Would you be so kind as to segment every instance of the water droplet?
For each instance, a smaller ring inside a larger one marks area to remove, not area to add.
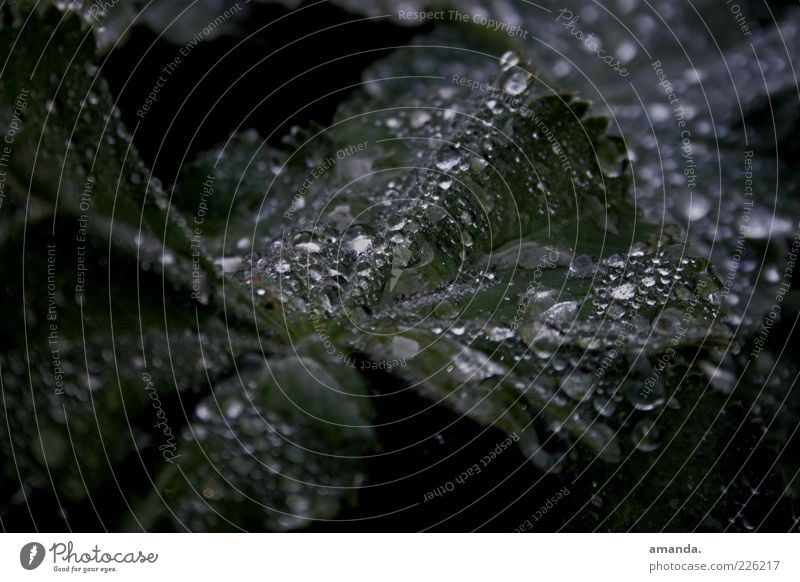
[[[647,411],[652,410],[660,406],[664,403],[664,387],[659,378],[651,377],[643,381],[628,380],[625,385],[625,397],[634,408],[638,410]]]
[[[711,204],[708,199],[701,195],[692,193],[694,194],[684,195],[679,202],[681,212],[688,221],[696,221],[705,217],[711,209]]]
[[[620,268],[624,267],[625,263],[625,259],[621,255],[615,254],[608,257],[606,263],[611,267],[616,268]]]
[[[502,55],[500,59],[500,65],[503,71],[508,71],[519,63],[519,58],[517,54],[512,51],[508,51]]]
[[[445,319],[453,319],[457,317],[460,312],[456,304],[446,299],[438,304],[435,309],[434,313],[438,318]]]
[[[195,412],[195,416],[201,421],[206,422],[211,420],[213,415],[212,410],[204,403],[202,403],[197,405]]]
[[[631,434],[631,439],[637,449],[643,452],[651,452],[659,448],[660,444],[660,431],[655,425],[653,421],[645,419],[638,422],[634,427]]]
[[[398,231],[402,230],[406,223],[405,219],[399,216],[394,216],[389,218],[388,223],[388,227],[389,231]]]
[[[562,383],[561,387],[565,394],[574,400],[579,401],[583,401],[591,397],[595,387],[595,384],[591,375],[586,373],[578,372],[574,371],[566,377]]]
[[[630,62],[636,55],[638,51],[637,46],[632,42],[626,40],[621,42],[616,51],[616,55],[619,60],[624,63]]]
[[[411,127],[417,129],[421,127],[430,121],[431,115],[427,111],[421,110],[417,110],[412,113],[410,120]]]
[[[615,288],[611,293],[612,298],[619,300],[627,300],[633,298],[636,292],[636,288],[634,284],[630,283],[625,283]]]
[[[364,253],[370,249],[373,243],[373,239],[366,234],[359,232],[346,238],[344,242],[343,246],[346,251],[353,252],[357,254],[361,254]]]
[[[511,329],[505,327],[497,326],[490,326],[485,327],[486,337],[491,341],[500,342],[510,338],[514,336],[515,332]]]
[[[597,396],[591,400],[596,412],[600,415],[607,418],[612,416],[616,410],[617,406],[613,399],[608,398],[601,396]]]
[[[504,90],[509,94],[513,96],[519,95],[527,89],[531,79],[531,75],[525,71],[521,70],[516,70],[508,76],[504,84]]]
[[[236,400],[231,400],[227,405],[225,409],[225,414],[228,418],[232,420],[238,418],[244,410],[244,405],[240,401]]]
[[[436,164],[437,168],[443,171],[448,171],[452,169],[460,163],[461,159],[458,153],[448,149],[441,151],[438,160]]]
[[[579,278],[590,276],[594,271],[594,263],[590,255],[578,255],[574,257],[570,267],[570,274]]]
[[[653,121],[658,122],[664,122],[670,118],[670,110],[667,106],[660,103],[653,103],[648,107],[648,111],[650,116]]]
[[[309,253],[317,253],[321,251],[321,247],[319,243],[308,241],[310,242],[305,242],[295,245],[297,249]]]
[[[744,233],[747,238],[754,239],[759,239],[776,238],[790,233],[792,229],[792,225],[791,221],[784,217],[776,216],[773,218],[772,214],[767,212],[756,211],[751,214],[747,229]]]
[[[400,359],[411,359],[419,353],[420,347],[418,342],[406,337],[396,336],[392,338],[391,352],[394,357]]]
[[[476,172],[482,172],[488,166],[488,162],[484,158],[476,156],[472,156],[470,160],[470,165],[472,169]]]

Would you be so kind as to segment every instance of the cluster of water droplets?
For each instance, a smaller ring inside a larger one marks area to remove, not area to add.
[[[193,478],[198,495],[181,495],[175,500],[177,514],[193,529],[208,529],[217,524],[219,517],[212,508],[223,506],[228,520],[235,516],[239,525],[271,523],[278,529],[294,529],[304,526],[310,518],[335,515],[339,507],[339,487],[358,487],[365,478],[359,471],[352,474],[342,470],[343,461],[335,454],[366,452],[370,441],[357,429],[331,427],[327,442],[313,414],[342,415],[341,409],[304,410],[316,390],[327,390],[331,377],[312,359],[273,360],[268,368],[261,357],[254,354],[244,357],[240,380],[217,384],[213,395],[199,402],[194,411],[194,422],[183,431],[184,447],[200,447],[203,457],[220,470],[194,473]]]
[[[580,299],[571,299],[569,288],[559,297],[558,286],[532,291],[521,322],[509,319],[519,311],[500,313],[490,307],[483,313],[469,308],[470,289],[456,285],[431,296],[430,316],[422,325],[433,334],[424,340],[435,346],[437,337],[459,346],[446,356],[452,364],[444,371],[457,388],[451,397],[473,404],[493,393],[496,400],[486,408],[485,414],[519,420],[518,426],[528,426],[526,410],[543,410],[550,422],[539,422],[526,428],[528,440],[524,448],[543,469],[557,472],[577,434],[606,460],[619,460],[625,447],[648,453],[660,448],[660,430],[654,418],[664,406],[680,408],[679,399],[667,392],[668,379],[678,377],[686,365],[678,354],[683,346],[729,339],[729,330],[718,322],[719,287],[704,261],[684,256],[683,247],[669,239],[661,243],[637,243],[625,254],[613,255],[599,261],[587,255],[574,255],[568,265],[553,264],[550,268],[572,285],[590,284],[587,294],[579,293]],[[502,287],[507,281],[505,273],[483,281],[485,287]],[[658,362],[668,348],[677,350],[666,368]],[[515,389],[517,404],[500,396],[510,385]],[[627,423],[631,425],[623,431],[627,446],[614,435]]]
[[[259,296],[278,299],[288,307],[331,315],[345,305],[346,310],[357,314],[383,299],[434,290],[455,280],[463,263],[468,260],[477,240],[485,241],[499,215],[491,213],[503,198],[513,199],[513,193],[497,191],[490,166],[497,150],[508,146],[508,137],[493,130],[494,116],[477,119],[461,114],[459,101],[453,99],[454,87],[439,87],[433,100],[424,101],[418,96],[409,99],[410,106],[372,113],[352,121],[376,137],[365,152],[341,161],[313,187],[313,193],[306,196],[280,237],[275,236],[267,249],[245,258],[249,268],[239,278]],[[361,176],[357,172],[394,162],[402,168],[404,162],[413,168],[410,172],[401,169]],[[498,70],[509,78],[516,73],[508,70],[517,57],[505,55]],[[444,140],[442,130],[447,126],[456,140]],[[509,126],[513,116],[508,112],[501,116]],[[481,100],[482,96],[472,95],[468,102]],[[350,179],[343,188],[339,186],[346,178]]]

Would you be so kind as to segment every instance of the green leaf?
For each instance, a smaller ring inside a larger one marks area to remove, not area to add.
[[[12,141],[3,152],[4,193],[0,255],[9,275],[0,312],[9,328],[21,331],[3,338],[2,382],[7,424],[3,439],[3,502],[21,503],[39,491],[54,490],[58,505],[81,500],[113,478],[112,467],[130,457],[161,458],[158,447],[176,440],[182,423],[177,408],[181,395],[204,392],[209,384],[233,372],[233,362],[243,351],[270,347],[282,328],[260,342],[245,323],[255,318],[267,322],[270,315],[254,310],[236,284],[222,285],[223,277],[201,245],[194,243],[187,219],[170,209],[168,197],[141,162],[94,62],[94,35],[74,12],[62,13],[51,7],[31,12],[27,19],[19,6],[0,10],[1,53],[8,56],[0,85],[0,120],[7,121]],[[229,339],[229,329],[237,324],[241,331]]]
[[[372,449],[371,409],[364,386],[355,370],[333,365],[318,355],[267,360],[253,355],[247,358],[236,379],[216,386],[212,396],[200,402],[195,410],[193,420],[183,435],[182,458],[163,487],[164,499],[170,506],[179,525],[197,531],[216,531],[232,529],[285,530],[303,528],[312,520],[329,519],[337,515],[343,502],[354,499],[358,489],[366,480],[365,461]]]
[[[686,257],[675,230],[653,240],[653,229],[639,221],[628,198],[621,143],[605,136],[606,120],[586,116],[589,104],[539,84],[515,54],[498,55],[497,61],[473,54],[432,53],[430,46],[447,46],[457,35],[445,29],[390,57],[367,72],[365,89],[343,105],[330,128],[297,134],[265,192],[257,167],[274,168],[281,156],[263,151],[254,135],[233,141],[198,163],[240,177],[237,208],[270,207],[270,212],[256,215],[255,252],[239,279],[258,296],[276,299],[299,345],[330,345],[342,365],[356,353],[398,376],[430,400],[487,427],[518,434],[523,453],[544,471],[562,471],[569,450],[577,442],[610,463],[620,460],[631,445],[622,410],[659,411],[669,395],[661,379],[641,396],[659,358],[690,346],[715,345],[730,335],[716,320],[719,286],[706,263]],[[610,363],[603,360],[617,341],[620,345]],[[630,365],[636,371],[628,378],[623,376]]]
[[[688,255],[681,231],[647,224],[632,204],[625,143],[607,133],[608,121],[577,95],[546,82],[556,64],[547,60],[533,68],[523,44],[474,26],[445,26],[378,63],[365,74],[364,86],[342,105],[331,126],[295,130],[282,151],[265,145],[255,131],[245,132],[188,164],[171,199],[140,160],[94,63],[95,39],[85,12],[35,11],[27,21],[20,7],[0,9],[3,53],[11,55],[0,86],[0,122],[20,125],[9,160],[7,212],[1,217],[0,256],[10,272],[26,275],[9,283],[0,312],[23,337],[3,338],[3,397],[19,406],[5,416],[3,471],[4,496],[14,504],[59,484],[58,494],[77,502],[112,479],[115,464],[139,460],[156,490],[136,493],[124,528],[291,530],[336,517],[369,481],[367,459],[379,446],[371,397],[381,393],[352,367],[357,357],[438,406],[511,436],[536,469],[568,479],[584,465],[605,488],[579,520],[581,528],[688,528],[707,519],[694,508],[651,507],[649,490],[668,495],[699,482],[703,509],[725,482],[721,474],[705,480],[701,470],[717,453],[742,454],[726,446],[737,434],[738,409],[716,424],[711,412],[737,408],[705,388],[709,354],[731,342],[730,330],[719,321],[721,287],[708,262]],[[645,475],[629,496],[624,484]],[[703,459],[686,472],[682,461]]]

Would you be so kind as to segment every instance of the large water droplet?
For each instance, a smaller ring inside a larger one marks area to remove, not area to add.
[[[635,296],[636,289],[635,285],[631,283],[626,283],[617,287],[611,292],[611,296],[615,299],[620,300],[626,300],[630,299]]]
[[[579,401],[583,401],[591,397],[594,390],[595,384],[591,375],[586,373],[578,372],[572,372],[562,383],[561,387],[565,394],[574,400]]]
[[[638,381],[630,380],[626,382],[625,389],[625,396],[632,406],[638,410],[647,411],[654,409],[664,403],[664,387],[662,382],[656,376],[642,381]]]
[[[704,196],[697,194],[685,195],[679,202],[682,213],[688,221],[696,221],[705,217],[711,209],[711,203]]]

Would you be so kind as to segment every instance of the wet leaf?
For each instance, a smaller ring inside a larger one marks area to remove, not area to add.
[[[112,467],[134,462],[148,488],[117,501],[125,529],[292,530],[337,517],[370,482],[369,459],[380,447],[372,399],[382,392],[353,362],[384,372],[393,382],[481,428],[513,435],[521,452],[540,473],[567,479],[590,471],[593,490],[575,520],[566,515],[563,529],[747,529],[757,471],[732,472],[736,458],[760,446],[760,410],[775,411],[779,438],[792,438],[793,414],[780,411],[791,373],[775,376],[765,394],[755,389],[768,364],[751,365],[734,340],[734,329],[755,330],[772,299],[762,285],[753,296],[753,314],[735,312],[739,293],[757,283],[755,268],[727,281],[744,194],[722,201],[720,189],[736,190],[742,180],[722,168],[741,166],[740,137],[747,128],[722,81],[728,73],[710,58],[688,72],[677,59],[660,63],[685,100],[693,138],[687,146],[647,52],[630,44],[623,30],[600,13],[582,25],[605,30],[603,41],[628,68],[642,93],[565,32],[559,10],[486,1],[452,9],[481,12],[540,38],[549,51],[519,35],[499,35],[482,24],[447,22],[371,67],[328,127],[295,128],[278,149],[253,130],[243,132],[184,166],[181,182],[169,194],[142,163],[97,66],[95,51],[117,41],[139,5],[121,1],[104,29],[86,5],[62,12],[22,2],[0,9],[0,46],[9,58],[0,83],[0,125],[16,129],[0,226],[0,259],[11,274],[0,313],[19,334],[0,337],[5,418],[2,510],[56,490],[60,508],[120,489]],[[791,86],[778,38],[797,44],[794,28],[758,30],[755,45],[782,74],[743,98],[745,119],[757,121],[775,102],[795,127]],[[781,197],[777,222],[765,206],[754,209],[745,238],[779,256],[790,234],[791,197]],[[709,54],[718,46],[693,29],[694,12],[658,2],[670,8],[670,24],[690,41],[693,54]],[[637,36],[661,55],[674,39],[659,37],[646,5],[628,5]],[[753,172],[762,173],[777,161],[767,149],[773,137],[786,144],[792,129],[771,134],[755,122]],[[746,51],[737,51],[736,84],[755,85],[756,71]],[[399,3],[339,4],[400,19]],[[205,21],[210,3],[199,3],[185,20]],[[714,28],[715,40],[727,51],[736,38]],[[731,398],[730,388],[745,371],[741,401]],[[707,95],[698,80],[711,76],[720,89]],[[718,181],[691,173],[717,165]],[[177,22],[172,41],[185,42],[185,23]],[[771,498],[782,495],[778,481],[768,480]],[[214,33],[237,31],[235,18]],[[788,190],[796,190],[797,172],[789,172]]]

